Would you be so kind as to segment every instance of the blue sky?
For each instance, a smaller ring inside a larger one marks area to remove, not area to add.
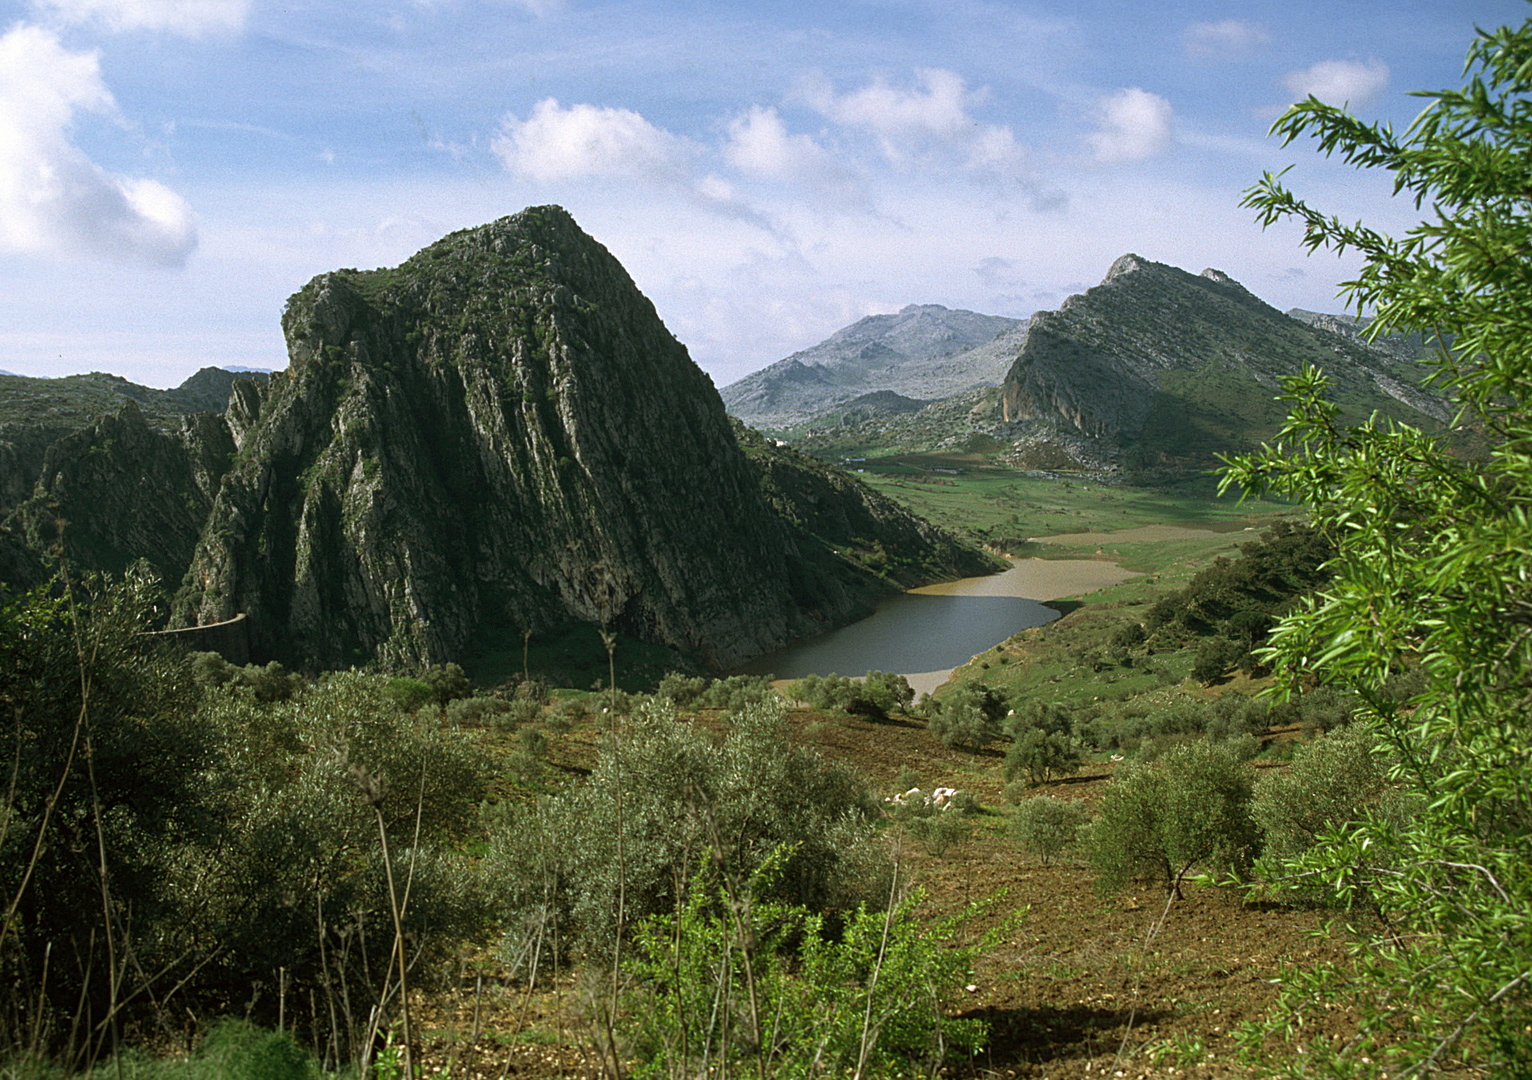
[[[173,386],[205,364],[282,367],[281,306],[308,278],[333,268],[393,265],[442,235],[538,204],[559,203],[621,260],[676,335],[721,387],[862,317],[922,302],[1023,317],[1098,282],[1114,258],[1129,251],[1194,271],[1217,266],[1278,307],[1340,310],[1335,287],[1356,264],[1302,251],[1294,227],[1260,230],[1238,199],[1263,171],[1295,165],[1290,182],[1316,206],[1399,233],[1412,222],[1410,206],[1390,200],[1387,183],[1264,136],[1285,104],[1311,93],[1403,128],[1423,105],[1408,91],[1458,86],[1473,27],[1518,23],[1532,14],[1524,0],[1137,0],[866,0],[736,3],[671,0],[0,0],[0,369],[35,376],[104,369],[153,386]]]

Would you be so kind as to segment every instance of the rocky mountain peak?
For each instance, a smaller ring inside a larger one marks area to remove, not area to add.
[[[451,234],[392,269],[335,271],[317,276],[289,300],[282,318],[292,364],[257,402],[240,400],[241,416],[257,415],[212,509],[177,610],[181,621],[208,623],[248,612],[255,653],[308,663],[440,661],[581,621],[601,623],[723,667],[844,619],[867,600],[866,573],[843,565],[792,529],[763,498],[758,474],[740,449],[718,394],[613,256],[557,207],[535,207],[488,225]]]

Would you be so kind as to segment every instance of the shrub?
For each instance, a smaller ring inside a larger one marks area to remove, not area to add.
[[[662,678],[656,690],[656,697],[669,700],[679,708],[684,708],[690,705],[707,690],[708,681],[702,677],[685,675],[679,672],[669,672]]]
[[[631,981],[623,1012],[627,1034],[645,1076],[748,1075],[795,1078],[816,1075],[906,1075],[908,1070],[934,1075],[950,1048],[971,1053],[983,1045],[983,1021],[952,1018],[954,998],[978,952],[999,940],[999,929],[967,945],[954,944],[964,921],[976,910],[932,924],[915,916],[918,894],[889,909],[860,907],[833,936],[815,911],[770,900],[778,890],[769,872],[756,874],[741,886],[714,885],[698,874],[673,912],[651,917],[637,930],[635,954],[624,964]]]
[[[1030,783],[1035,786],[1055,778],[1073,774],[1079,770],[1084,758],[1075,740],[1068,736],[1046,732],[1040,728],[1031,728],[1012,742],[1007,751],[1004,768],[1004,776],[1007,781],[1013,780],[1025,773]]]
[[[472,685],[461,667],[455,663],[448,663],[444,665],[428,668],[423,675],[423,680],[432,690],[438,704],[444,707],[451,701],[469,697],[472,693]]]
[[[779,846],[787,845],[771,897],[817,910],[852,907],[878,884],[872,823],[878,814],[869,793],[851,771],[790,742],[780,700],[770,699],[735,715],[721,742],[696,725],[678,721],[669,701],[649,700],[604,742],[588,780],[527,806],[504,808],[491,826],[486,871],[508,932],[504,945],[508,961],[532,954],[531,947],[609,947],[621,926],[672,910],[695,869],[705,861],[743,880]]]
[[[1331,732],[1297,748],[1287,769],[1270,771],[1255,784],[1252,805],[1253,818],[1263,834],[1263,854],[1274,871],[1309,850],[1325,832],[1358,823],[1368,811],[1397,812],[1400,806],[1387,779],[1388,763],[1373,733],[1362,727],[1348,727]]]
[[[437,699],[433,688],[422,679],[409,676],[398,676],[389,680],[384,689],[385,696],[402,710],[412,713]]]
[[[967,683],[946,698],[932,700],[928,728],[944,745],[980,750],[997,740],[1002,733],[1001,720],[1007,711],[1004,700],[994,691],[979,683]]]
[[[1038,796],[1019,802],[1011,818],[1010,836],[1023,850],[1041,859],[1044,865],[1049,865],[1074,843],[1079,830],[1090,818],[1088,810],[1078,802],[1044,796]]]
[[[1253,857],[1256,833],[1250,809],[1252,778],[1231,747],[1203,740],[1175,745],[1155,762],[1123,765],[1103,793],[1099,814],[1085,835],[1086,851],[1102,894],[1119,891],[1131,882],[1158,882],[1173,896],[1180,897],[1182,880],[1196,867],[1220,871],[1243,870]]]
[[[1213,636],[1200,639],[1191,673],[1193,678],[1207,685],[1218,680],[1231,668],[1237,666],[1248,653],[1247,649],[1223,636]]]
[[[498,697],[486,696],[457,698],[448,703],[445,710],[445,718],[449,727],[499,727],[504,716],[512,710],[514,703]]]

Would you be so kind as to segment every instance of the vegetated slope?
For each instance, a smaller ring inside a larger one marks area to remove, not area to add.
[[[759,474],[762,491],[773,511],[823,544],[907,588],[940,579],[978,575],[1005,568],[1002,562],[985,558],[979,551],[884,495],[879,494],[843,470],[773,441],[735,420],[735,431],[742,449]]]
[[[1217,453],[1248,449],[1276,434],[1286,412],[1274,398],[1281,378],[1314,363],[1334,378],[1334,396],[1347,422],[1359,422],[1373,412],[1435,427],[1451,419],[1451,408],[1440,396],[1417,385],[1423,372],[1385,352],[1281,314],[1216,269],[1198,276],[1128,254],[1115,262],[1101,285],[1065,301],[1058,311],[1034,315],[1002,390],[1003,419],[1011,425],[1007,435],[1029,449],[1068,442],[1076,456],[1141,469],[1207,468]]]
[[[813,421],[823,413],[888,405],[890,400],[867,397],[887,391],[915,405],[998,383],[1013,358],[1023,320],[948,309],[940,305],[909,305],[896,314],[867,316],[821,342],[723,388],[721,394],[729,412],[753,426],[780,431]]]
[[[207,411],[178,416],[176,428],[169,432],[152,425],[138,405],[130,399],[119,411],[58,440],[46,450],[35,493],[5,520],[6,530],[22,537],[34,554],[45,551],[62,539],[64,552],[75,569],[102,570],[118,574],[138,558],[146,558],[159,577],[173,587],[182,580],[221,480],[236,450],[233,436],[226,420]]]
[[[236,373],[214,367],[203,368],[173,390],[160,390],[135,384],[118,376],[98,372],[52,379],[0,374],[0,514],[32,496],[48,448],[59,439],[86,428],[104,416],[117,413],[128,400],[136,403],[149,426],[166,433],[180,429],[180,415],[197,412],[222,413],[235,381],[241,379],[264,380],[263,373]]]
[[[717,393],[614,258],[558,207],[543,207],[445,237],[392,270],[322,274],[289,300],[283,320],[292,366],[277,377],[212,509],[176,609],[181,622],[211,622],[248,612],[256,653],[314,666],[377,658],[385,662],[440,662],[495,641],[592,621],[722,667],[858,615],[896,586],[776,513],[763,494],[760,474],[741,451]],[[942,557],[918,552],[905,557],[940,565]]]

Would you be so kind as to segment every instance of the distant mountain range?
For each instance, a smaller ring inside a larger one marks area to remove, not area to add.
[[[931,305],[909,305],[896,314],[867,316],[821,342],[723,388],[719,393],[729,411],[749,425],[779,432],[835,412],[853,416],[874,416],[914,412],[930,402],[998,383],[1009,368],[1027,321]]]
[[[821,344],[745,378],[722,391],[738,415],[811,451],[886,449],[1000,451],[1021,466],[1137,475],[1204,470],[1219,453],[1248,449],[1276,435],[1286,413],[1276,400],[1281,378],[1312,364],[1328,372],[1346,420],[1358,422],[1374,412],[1437,429],[1452,417],[1452,405],[1421,383],[1419,336],[1362,341],[1365,323],[1346,316],[1297,311],[1285,316],[1215,269],[1197,275],[1130,254],[1115,262],[1100,285],[1022,323],[929,306],[862,320]],[[971,336],[999,327],[989,341],[959,348],[959,332],[922,354],[917,343],[941,339],[930,329],[902,353],[886,340],[918,313],[929,328],[958,322]],[[909,391],[915,384],[926,388],[925,401]]]

